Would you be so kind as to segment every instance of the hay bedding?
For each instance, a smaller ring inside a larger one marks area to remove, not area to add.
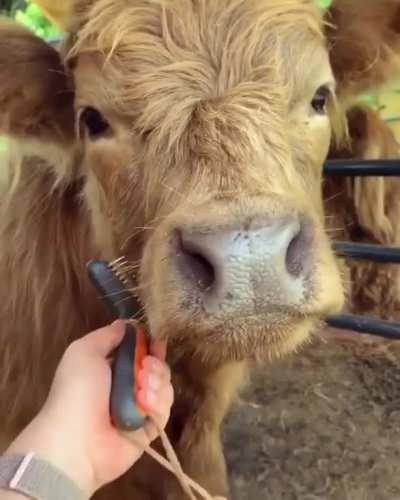
[[[240,403],[230,416],[225,427],[225,446],[231,478],[233,498],[237,500],[391,500],[400,499],[400,344],[370,340],[361,342],[353,337],[330,336],[327,342],[319,342],[309,347],[300,355],[257,371],[249,388],[243,395]]]

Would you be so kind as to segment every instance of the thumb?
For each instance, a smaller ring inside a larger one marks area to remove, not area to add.
[[[125,334],[126,322],[122,320],[118,320],[113,323],[88,334],[80,340],[82,349],[84,350],[86,354],[94,355],[98,355],[105,358],[116,348],[120,345]]]

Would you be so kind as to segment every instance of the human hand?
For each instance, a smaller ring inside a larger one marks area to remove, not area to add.
[[[140,458],[142,451],[119,433],[111,423],[109,412],[109,404],[111,385],[111,368],[107,358],[110,354],[122,341],[125,330],[125,321],[117,321],[110,326],[100,329],[76,341],[68,348],[59,365],[47,400],[42,410],[26,429],[21,433],[8,450],[9,453],[22,453],[33,452],[55,465],[73,480],[90,497],[98,489],[122,475]],[[139,375],[138,403],[154,418],[161,427],[165,427],[168,420],[173,399],[173,393],[168,366],[164,363],[166,348],[164,343],[156,342],[151,347],[151,356],[146,357]],[[134,440],[146,446],[159,435],[155,427],[149,420],[143,428],[133,433]]]

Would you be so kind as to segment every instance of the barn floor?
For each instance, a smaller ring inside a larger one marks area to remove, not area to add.
[[[305,350],[303,354],[255,372],[251,386],[243,395],[242,401],[227,421],[225,440],[232,485],[233,500],[400,500],[400,344],[385,342],[355,341],[356,336],[334,336],[331,331],[327,342],[319,341]]]

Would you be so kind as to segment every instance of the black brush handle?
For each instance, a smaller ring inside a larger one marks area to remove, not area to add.
[[[362,260],[366,260],[381,263],[400,263],[400,248],[396,247],[385,246],[370,244],[356,243],[335,241],[332,246],[336,254],[340,257]]]
[[[369,334],[392,340],[400,340],[400,323],[398,322],[386,321],[379,319],[349,314],[330,315],[326,321],[329,326],[340,329],[350,330],[364,334]]]

